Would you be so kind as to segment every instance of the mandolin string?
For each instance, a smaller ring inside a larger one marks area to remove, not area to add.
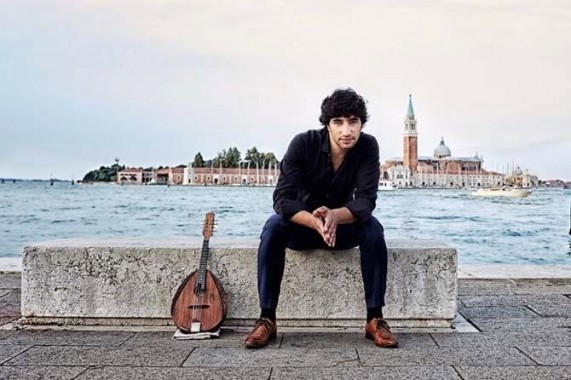
[[[206,288],[206,282],[207,276],[205,263],[203,263],[203,259],[208,257],[202,257],[208,254],[209,238],[207,239],[205,235],[201,257],[200,264],[200,273],[204,273],[203,284],[204,289],[199,289],[200,294],[199,297],[199,311],[197,309],[198,321],[201,321],[202,313],[202,307],[204,300],[204,295]],[[210,228],[211,232],[213,229],[213,220],[206,220],[206,228]],[[202,331],[202,324],[200,328]]]

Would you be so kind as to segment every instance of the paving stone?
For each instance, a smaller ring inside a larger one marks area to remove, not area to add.
[[[7,344],[51,345],[58,345],[111,346],[116,346],[120,345],[134,335],[134,332],[109,331],[81,331],[59,330],[0,330],[0,345]]]
[[[0,289],[0,299],[8,294],[13,290],[10,289]]]
[[[514,347],[498,346],[500,347],[430,347],[411,349],[389,349],[375,348],[367,349],[363,348],[358,350],[360,361],[363,366],[430,366],[453,365],[535,365],[535,363]]]
[[[79,380],[95,380],[99,379],[104,380],[112,379],[121,380],[130,380],[134,379],[141,380],[166,380],[179,379],[183,380],[187,379],[198,380],[223,380],[228,379],[232,380],[247,379],[269,379],[271,368],[198,368],[194,367],[182,368],[167,368],[145,367],[129,368],[131,367],[101,367],[99,368],[91,368],[76,378]]]
[[[540,365],[554,365],[571,366],[571,347],[532,347],[526,346],[524,347],[520,347],[522,351],[528,355]]]
[[[571,318],[571,304],[567,305],[543,305],[533,304],[528,306],[543,317],[562,317]]]
[[[555,279],[533,280],[516,280],[516,288],[514,289],[516,294],[571,294],[571,278],[563,278],[561,279]]]
[[[19,289],[10,289],[6,290],[2,290],[7,292],[5,295],[0,298],[0,302],[10,303],[14,303],[20,305],[21,301],[21,290]]]
[[[30,347],[31,346],[21,345],[3,345],[5,346],[0,346],[0,365],[14,357],[16,355],[24,351]]]
[[[286,366],[299,367],[357,367],[359,362],[355,348],[338,349],[321,349],[321,350],[297,348],[268,350],[264,349],[253,350],[228,348],[196,348],[182,366],[190,366],[213,367],[219,366],[232,367],[282,367]]]
[[[9,317],[20,317],[21,313],[20,304],[18,303],[3,302],[0,298],[0,318]]]
[[[474,318],[483,319],[517,318],[539,318],[539,316],[525,306],[492,306],[488,307],[467,307],[460,311],[459,311],[465,318],[470,320]]]
[[[20,317],[18,316],[13,316],[11,317],[0,317],[0,326],[6,325],[7,324],[13,321],[18,319]]]
[[[222,331],[219,339],[193,340],[173,340],[172,337],[175,332],[140,332],[135,334],[134,337],[124,343],[125,346],[135,346],[158,345],[176,346],[197,347],[215,347],[244,348],[244,342],[249,332],[228,332]],[[267,348],[278,348],[282,339],[282,333],[278,333],[278,336],[276,340],[271,341]]]
[[[515,294],[515,290],[517,286],[516,282],[513,280],[492,280],[470,279],[460,279],[458,282],[458,296],[471,295],[506,295]]]
[[[522,366],[488,367],[475,366],[470,367],[457,367],[458,370],[463,379],[468,380],[529,380],[548,379],[567,380],[571,379],[571,369],[568,367],[544,367]]]
[[[467,307],[490,306],[508,306],[537,305],[564,305],[571,306],[571,300],[563,295],[559,294],[553,294],[551,295],[513,295],[491,296],[463,296],[459,297],[464,305]]]
[[[285,333],[281,345],[282,349],[294,347],[303,348],[310,348],[315,349],[330,348],[341,349],[349,347],[368,347],[375,344],[371,340],[365,339],[364,333]],[[402,334],[396,334],[399,341],[399,347],[436,346],[435,341],[431,338],[430,334],[422,334],[404,333]]]
[[[123,346],[119,347],[73,346],[37,346],[31,348],[22,354],[7,362],[6,365],[18,365],[39,366],[54,365],[71,366],[75,365],[82,366],[103,366],[107,365],[122,366],[180,366],[191,352],[193,348],[189,347],[166,347],[162,346],[140,347],[127,347]],[[0,346],[0,350],[4,347],[12,347],[10,346]]]
[[[50,379],[57,380],[64,380],[73,379],[87,368],[85,367],[74,367],[52,366],[37,367],[23,366],[0,366],[0,379],[7,379],[46,380]]]
[[[300,368],[282,367],[273,369],[271,379],[304,379],[308,380],[313,379],[320,380],[324,379],[333,380],[355,379],[366,380],[374,380],[415,379],[433,379],[446,380],[461,379],[452,367],[389,367],[345,368]]]
[[[17,289],[21,288],[21,274],[19,273],[4,273],[0,272],[0,289]]]
[[[436,334],[432,335],[440,347],[455,346],[464,346],[468,347],[475,346],[519,346],[532,344],[539,346],[571,346],[571,331],[561,329],[558,331],[536,331],[523,332],[515,330],[509,330],[492,333],[470,333],[452,334],[448,333]]]
[[[471,323],[484,332],[488,332],[514,330],[525,332],[542,331],[551,331],[564,330],[571,331],[571,318],[543,318],[516,318],[494,319],[490,319],[470,318]]]

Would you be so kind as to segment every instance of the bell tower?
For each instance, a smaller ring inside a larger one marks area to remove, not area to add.
[[[416,173],[418,164],[418,147],[417,143],[418,133],[416,127],[416,122],[413,108],[412,103],[411,95],[409,93],[409,101],[407,113],[404,122],[405,127],[403,136],[404,140],[404,153],[403,158],[404,162],[404,166],[409,168],[411,171],[411,173]]]

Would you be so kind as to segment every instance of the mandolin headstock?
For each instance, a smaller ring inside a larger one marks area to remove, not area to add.
[[[206,212],[203,228],[202,234],[204,238],[204,239],[208,240],[213,234],[214,225],[215,221],[215,214],[212,212],[208,212],[207,214]]]

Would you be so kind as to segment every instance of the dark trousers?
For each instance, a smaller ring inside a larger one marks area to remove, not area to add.
[[[289,221],[277,214],[273,214],[267,221],[262,231],[258,254],[258,290],[261,308],[277,308],[285,263],[285,251],[286,247],[297,250],[318,249],[328,249],[321,236],[314,230]],[[364,286],[366,304],[368,308],[381,307],[385,305],[384,299],[386,288],[387,262],[387,251],[383,227],[375,217],[371,216],[365,223],[356,222],[337,226],[335,249],[345,249],[360,246],[361,269]]]

